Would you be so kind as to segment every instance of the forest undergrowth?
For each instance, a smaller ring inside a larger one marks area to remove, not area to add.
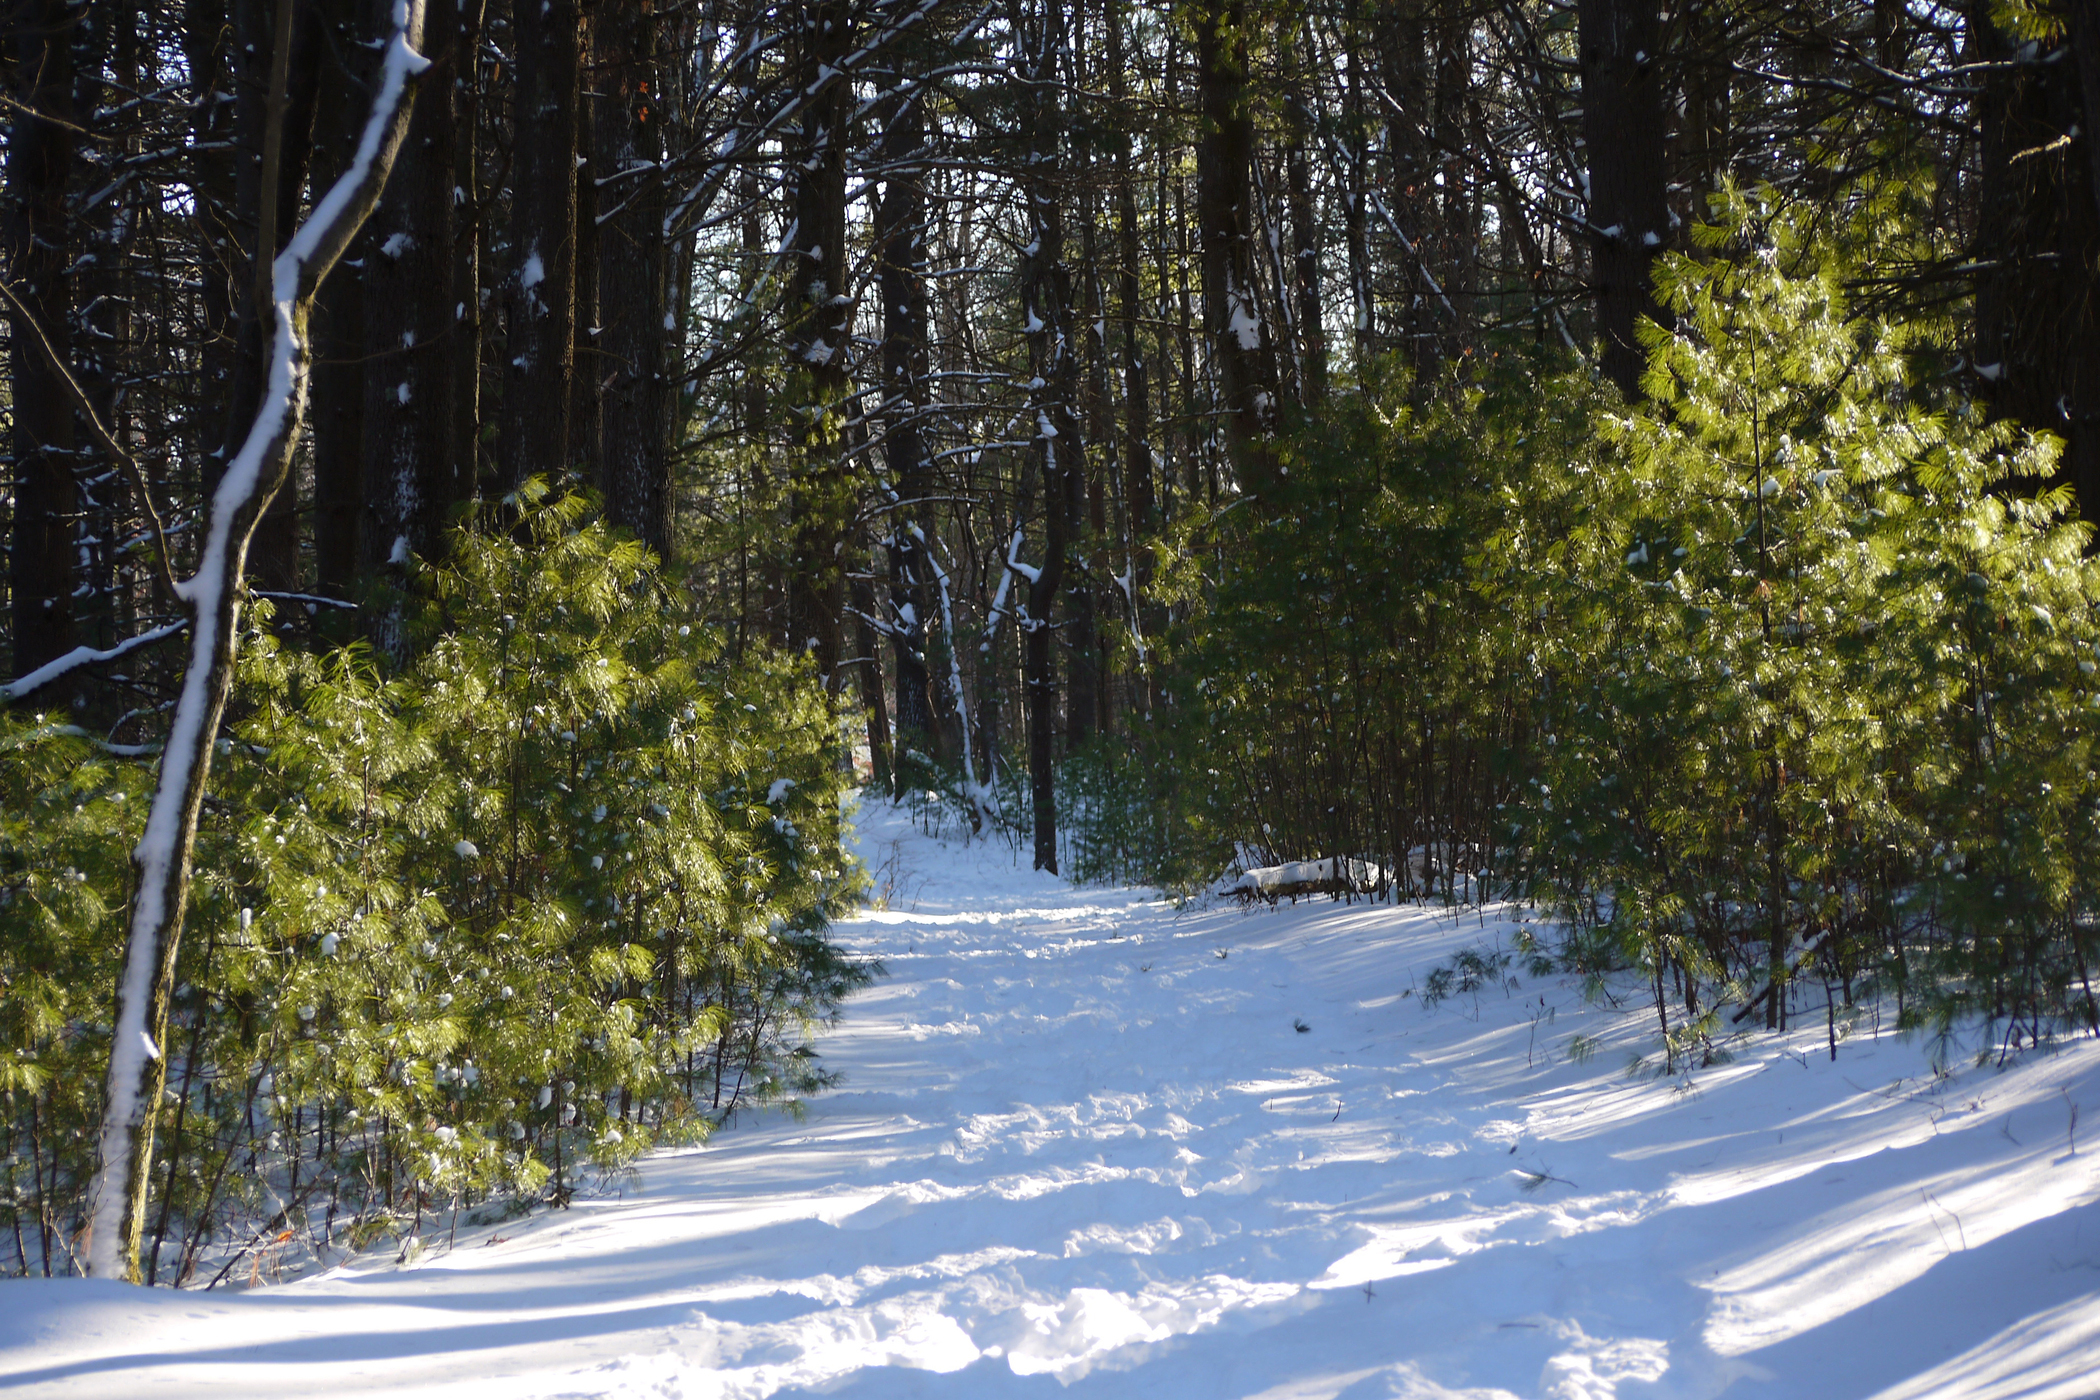
[[[1743,1023],[1775,1028],[1812,1009],[1836,1026],[1874,998],[1892,998],[1900,1024],[1939,1037],[1972,1025],[1997,1055],[2100,1028],[2091,974],[2100,954],[2100,784],[2093,748],[2100,717],[2100,580],[2066,488],[2051,486],[2060,444],[1986,413],[1958,389],[1960,329],[1952,320],[1881,315],[1862,288],[1931,252],[1888,237],[1926,188],[1888,179],[1821,207],[1791,206],[1773,190],[1724,189],[1693,253],[1661,258],[1656,283],[1674,326],[1650,326],[1646,402],[1633,406],[1551,353],[1503,346],[1428,384],[1397,372],[1367,384],[1358,403],[1298,428],[1275,490],[1188,521],[1157,553],[1179,617],[1158,645],[1171,691],[1146,724],[1074,758],[1063,781],[1075,871],[1194,893],[1230,864],[1363,857],[1383,871],[1374,896],[1536,900],[1564,932],[1525,954],[1592,979],[1632,970],[1649,986],[1665,1064],[1699,1055]]]
[[[195,889],[163,1046],[169,1061],[141,1267],[148,1283],[251,1281],[316,1258],[328,1263],[448,1213],[524,1210],[620,1172],[651,1147],[697,1141],[748,1104],[790,1102],[826,1083],[809,1032],[878,970],[841,955],[824,932],[866,883],[843,847],[837,720],[806,666],[753,649],[734,659],[688,621],[648,552],[594,520],[585,500],[530,490],[460,530],[447,561],[417,579],[423,638],[398,669],[360,644],[321,654],[274,644],[266,604],[255,609],[200,835]],[[78,1273],[132,845],[151,792],[155,746],[114,746],[50,715],[1,711],[0,1090],[0,1209],[10,1273]]]

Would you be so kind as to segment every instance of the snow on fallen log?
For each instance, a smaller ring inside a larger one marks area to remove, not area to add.
[[[1217,892],[1248,902],[1260,898],[1272,903],[1279,899],[1322,894],[1333,896],[1372,892],[1390,882],[1390,876],[1381,866],[1361,858],[1338,858],[1292,862],[1249,869],[1222,881]]]

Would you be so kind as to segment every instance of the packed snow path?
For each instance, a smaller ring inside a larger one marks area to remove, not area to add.
[[[884,810],[864,816],[864,853],[890,903],[840,931],[889,970],[822,1047],[845,1081],[797,1122],[775,1114],[733,1125],[705,1149],[648,1160],[636,1190],[473,1231],[401,1268],[386,1254],[306,1280],[239,1294],[147,1291],[102,1282],[0,1283],[0,1389],[49,1396],[282,1396],[431,1393],[553,1397],[1149,1397],[1158,1400],[1384,1400],[1388,1397],[2090,1396],[2100,1388],[2100,1052],[2090,1040],[2010,1067],[1931,1076],[1920,1047],[1861,1028],[1830,1062],[1821,1018],[1795,1036],[1740,1043],[1734,1061],[1681,1078],[1624,1072],[1652,1039],[1652,1008],[1592,1008],[1560,977],[1484,989],[1425,1011],[1415,990],[1437,962],[1508,936],[1511,924],[1475,913],[1328,903],[1178,913],[1138,892],[1076,889],[1017,869],[1006,847],[933,842]]]

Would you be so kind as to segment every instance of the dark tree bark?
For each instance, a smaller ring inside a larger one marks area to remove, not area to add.
[[[769,484],[762,451],[746,452],[745,467],[738,480],[738,549],[737,582],[739,624],[733,644],[739,658],[755,621],[757,634],[768,643],[782,642],[775,573],[768,561],[754,559],[754,535],[758,527],[751,517],[753,502],[767,503]],[[740,210],[740,295],[748,304],[756,297],[763,264],[762,206],[757,169],[748,164],[737,185]],[[770,394],[763,362],[754,355],[744,363],[736,402],[743,441],[754,448],[768,443],[770,428]],[[755,584],[758,603],[751,602]]]
[[[1131,137],[1127,125],[1119,123],[1116,160],[1120,320],[1123,334],[1126,459],[1124,479],[1131,547],[1130,605],[1134,610],[1149,587],[1152,574],[1150,553],[1139,544],[1155,527],[1155,472],[1150,405],[1142,324],[1146,317],[1139,243],[1140,231]],[[1110,0],[1108,33],[1111,94],[1117,111],[1128,111],[1128,79],[1124,57],[1123,0]]]
[[[790,544],[787,585],[790,647],[810,654],[827,687],[838,688],[845,573],[843,554],[851,503],[841,440],[843,402],[848,388],[851,299],[846,286],[846,161],[852,92],[837,67],[851,48],[851,5],[844,0],[814,0],[801,6],[799,85],[811,94],[793,148],[795,238],[788,310],[788,345],[793,372],[800,377],[801,459],[789,484]]]
[[[139,441],[146,417],[132,413],[123,382],[129,368],[141,362],[140,333],[152,327],[152,318],[139,316],[137,261],[152,251],[153,241],[143,232],[145,216],[155,201],[145,189],[136,189],[111,198],[109,221],[84,233],[94,264],[74,273],[82,305],[80,379],[98,418],[120,440]],[[106,648],[137,631],[139,595],[127,585],[135,572],[121,545],[145,514],[131,483],[118,473],[91,469],[82,483],[79,601],[75,635],[93,647]],[[106,57],[93,84],[83,83],[77,95],[80,105],[110,108],[142,89],[150,16],[128,9],[96,16],[95,31]],[[145,133],[135,125],[106,122],[101,143],[104,155],[136,160],[147,150]]]
[[[508,489],[535,475],[557,482],[567,475],[574,381],[578,101],[581,20],[575,0],[513,0],[512,23],[516,77],[513,97],[515,133],[511,167],[511,229],[504,270],[507,342],[501,422],[501,476]]]
[[[312,154],[321,58],[325,48],[323,11],[311,0],[287,7],[293,22],[275,173],[264,171],[269,152],[271,62],[275,47],[277,0],[234,0],[234,66],[235,216],[248,267],[268,265],[296,222]],[[207,468],[212,481],[247,436],[263,386],[266,332],[259,290],[253,277],[234,286],[236,315],[230,413],[220,447]],[[298,508],[296,490],[276,492],[255,534],[251,563],[259,584],[274,590],[300,587]],[[265,187],[275,191],[270,209],[262,206]],[[258,248],[271,245],[258,261]]]
[[[2100,117],[2100,0],[2062,0],[2068,36],[2078,72],[2082,113],[2081,130],[2093,133],[2095,119]],[[2087,157],[2089,190],[2100,211],[2100,141],[2088,136],[2082,143]],[[1900,9],[1890,0],[1877,4],[1877,17],[1885,5],[1899,9],[1899,14],[1890,17],[1889,25],[1893,33],[1900,22]],[[1888,63],[1897,55],[1884,55],[1883,62]]]
[[[67,272],[79,250],[64,202],[76,155],[77,112],[71,46],[84,9],[65,0],[22,0],[10,18],[8,38],[15,81],[8,148],[4,220],[0,220],[0,249],[7,278],[22,306],[9,308],[14,482],[11,552],[13,674],[26,674],[76,645],[73,595],[77,578],[73,537],[78,525],[75,412],[57,372],[34,345],[39,333],[66,360],[73,359],[73,306]]]
[[[462,503],[477,499],[494,457],[484,436],[482,404],[486,318],[482,277],[487,233],[487,192],[483,189],[481,155],[485,68],[481,48],[491,0],[458,0],[460,24],[455,74],[454,184],[461,207],[456,211],[453,282],[457,320],[451,329],[455,460],[448,498]]]
[[[878,791],[895,792],[895,753],[881,665],[882,648],[870,619],[875,613],[875,588],[866,579],[856,579],[851,586],[856,620],[857,663],[855,669],[861,705],[866,721],[871,761],[871,781]]]
[[[665,376],[669,271],[664,231],[662,79],[657,54],[657,22],[648,0],[604,0],[594,22],[597,103],[593,118],[594,152],[589,169],[602,221],[598,228],[598,333],[592,379],[603,387],[598,457],[599,484],[610,520],[643,540],[660,556],[669,554],[671,517],[667,445],[668,388]]]
[[[1435,15],[1432,42],[1432,100],[1426,152],[1430,163],[1434,208],[1432,232],[1422,251],[1432,267],[1424,267],[1425,279],[1433,277],[1438,289],[1433,314],[1442,316],[1434,335],[1441,361],[1454,361],[1468,351],[1480,246],[1480,218],[1466,152],[1474,146],[1470,131],[1472,92],[1471,19],[1456,5],[1443,5]]]
[[[433,62],[393,176],[364,234],[362,470],[363,490],[362,565],[368,576],[399,583],[410,556],[429,557],[435,552],[454,497],[456,432],[454,334],[458,319],[454,285],[456,209],[455,197],[456,81],[463,53],[458,0],[426,0],[425,51]],[[398,657],[404,650],[400,608],[396,605],[374,608],[369,623],[374,643]]]
[[[1375,350],[1378,327],[1375,290],[1369,252],[1368,231],[1371,178],[1369,144],[1368,80],[1360,52],[1363,47],[1351,34],[1344,58],[1344,120],[1348,158],[1344,212],[1350,290],[1354,356],[1359,382]]]
[[[1443,333],[1447,326],[1437,289],[1433,289],[1428,259],[1436,245],[1441,210],[1434,181],[1437,159],[1430,140],[1435,104],[1431,49],[1432,23],[1423,0],[1403,0],[1394,12],[1380,17],[1375,48],[1384,94],[1386,177],[1381,198],[1386,211],[1414,246],[1399,249],[1401,260],[1393,274],[1396,286],[1388,332],[1403,360],[1412,368],[1419,382],[1426,382],[1444,360]]]
[[[926,549],[933,518],[928,501],[935,488],[920,419],[927,399],[926,196],[923,169],[913,163],[926,158],[923,94],[916,92],[897,97],[890,110],[882,150],[890,167],[876,215],[878,285],[882,302],[884,395],[891,408],[886,450],[887,477],[896,496],[885,536],[890,574],[889,613],[897,747],[900,757],[907,746],[916,745],[929,754],[940,751],[927,654],[934,614]]]
[[[2096,204],[2093,167],[2076,148],[2093,142],[2077,64],[2021,60],[2022,48],[1998,31],[1983,4],[1975,4],[1970,15],[1971,55],[2010,64],[1985,76],[1979,101],[1979,176],[1976,262],[1985,268],[1977,283],[1975,352],[1984,395],[1996,412],[2062,435],[2067,447],[2058,474],[2073,487],[2080,511],[2089,519],[2100,518],[2100,301],[2094,290],[2100,274],[2100,202]]]
[[[360,566],[360,520],[363,498],[364,337],[362,279],[354,274],[328,278],[317,295],[311,324],[314,505],[312,527],[316,591],[347,600],[357,591]],[[334,181],[353,149],[364,105],[355,97],[367,75],[352,72],[347,62],[329,61],[322,65],[313,175],[317,187]],[[327,18],[331,40],[345,60],[362,52],[346,19],[355,0],[332,0]],[[347,263],[362,268],[367,258],[362,233],[346,253]]]
[[[363,500],[363,300],[361,282],[352,275],[330,278],[317,299],[312,328],[315,362],[312,379],[314,448],[313,459],[315,498],[313,533],[317,590],[329,596],[348,599],[357,591],[361,545],[359,526]],[[363,240],[351,250],[353,260],[362,261]]]
[[[1202,257],[1205,327],[1212,354],[1227,445],[1242,490],[1259,495],[1275,474],[1272,437],[1276,422],[1276,380],[1272,331],[1260,308],[1254,256],[1255,221],[1252,180],[1254,129],[1247,96],[1248,22],[1245,0],[1205,0],[1194,8],[1202,130],[1198,148],[1198,223]]]
[[[598,112],[605,94],[597,90],[598,48],[603,0],[579,0],[579,82],[576,111],[576,205],[573,261],[574,301],[573,385],[565,461],[573,478],[603,490],[600,441],[610,376],[599,349],[603,328],[601,300],[601,259],[596,161]]]
[[[1657,0],[1579,0],[1578,26],[1584,137],[1588,167],[1591,276],[1601,368],[1629,399],[1637,397],[1647,358],[1635,329],[1642,318],[1660,318],[1652,290],[1651,267],[1668,233]]]
[[[1142,713],[1152,710],[1155,674],[1142,649],[1152,624],[1145,607],[1154,580],[1149,536],[1157,527],[1157,470],[1143,322],[1147,317],[1142,277],[1137,186],[1129,122],[1119,120],[1114,174],[1118,229],[1119,313],[1123,351],[1124,470],[1124,529],[1121,590],[1132,636],[1139,651],[1129,702]],[[1113,106],[1118,113],[1129,112],[1128,76],[1124,55],[1123,0],[1108,0],[1108,73]]]
[[[1285,51],[1292,84],[1285,100],[1289,139],[1285,154],[1291,246],[1289,294],[1295,301],[1296,353],[1301,407],[1313,407],[1325,402],[1328,391],[1328,353],[1324,323],[1319,254],[1319,225],[1312,183],[1310,149],[1316,135],[1305,66],[1310,47],[1293,39]]]
[[[1077,187],[1081,243],[1076,286],[1069,291],[1079,302],[1076,315],[1067,313],[1067,355],[1076,357],[1071,376],[1077,398],[1070,411],[1085,443],[1100,445],[1097,452],[1082,451],[1078,464],[1066,472],[1070,575],[1066,584],[1068,682],[1064,710],[1064,751],[1068,753],[1088,745],[1098,728],[1109,728],[1107,666],[1101,631],[1102,552],[1108,540],[1104,470],[1114,462],[1108,370],[1106,314],[1101,281],[1100,165],[1091,143],[1081,143],[1072,155],[1069,182]],[[1067,44],[1066,82],[1075,94],[1097,89],[1098,79],[1088,50],[1082,9],[1077,40]]]
[[[1031,90],[1025,111],[1029,171],[1020,184],[1030,239],[1023,249],[1020,275],[1023,330],[1028,349],[1035,421],[1035,454],[1042,485],[1044,560],[1027,578],[1027,600],[1019,615],[1026,689],[1035,869],[1058,870],[1055,778],[1059,710],[1056,665],[1056,610],[1067,562],[1075,475],[1084,479],[1083,438],[1073,409],[1078,386],[1071,272],[1064,260],[1061,109],[1055,80],[1066,39],[1061,6],[1044,5],[1030,55]]]
[[[234,285],[231,271],[242,263],[246,251],[236,214],[234,134],[236,129],[235,103],[220,100],[220,95],[230,93],[239,75],[226,52],[227,0],[187,0],[184,10],[183,53],[198,100],[189,134],[197,152],[190,174],[198,224],[205,244],[198,273],[199,365],[204,402],[192,407],[191,434],[204,477],[211,477],[223,446],[225,424],[222,414],[230,399],[241,290]],[[351,34],[339,12],[333,16],[338,44],[354,43],[362,34]]]
[[[1080,274],[1085,289],[1082,314],[1067,318],[1075,346],[1084,346],[1084,375],[1075,363],[1073,379],[1080,388],[1083,406],[1072,414],[1086,443],[1102,444],[1102,453],[1081,452],[1081,460],[1065,472],[1070,574],[1066,587],[1068,682],[1065,707],[1064,745],[1067,753],[1089,743],[1097,726],[1104,728],[1107,690],[1097,602],[1099,552],[1106,538],[1106,495],[1102,478],[1103,453],[1112,458],[1108,444],[1105,322],[1098,277],[1098,235],[1090,173],[1079,176],[1086,193],[1082,212]]]
[[[1672,186],[1669,197],[1674,233],[1709,218],[1708,197],[1727,172],[1730,157],[1733,87],[1730,69],[1735,57],[1730,11],[1724,6],[1701,4],[1674,18],[1678,39],[1671,57],[1676,93],[1666,106],[1673,114]],[[1882,10],[1889,0],[1877,0],[1877,27],[1883,22]],[[1886,53],[1892,40],[1883,39],[1878,46]]]

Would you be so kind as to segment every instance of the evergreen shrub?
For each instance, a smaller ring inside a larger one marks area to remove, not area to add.
[[[1911,188],[1855,189],[1839,221],[1814,224],[1766,192],[1722,191],[1696,253],[1661,258],[1656,280],[1675,329],[1654,330],[1645,404],[1620,405],[1579,369],[1506,349],[1469,360],[1432,385],[1389,371],[1293,434],[1277,488],[1185,522],[1162,554],[1164,584],[1183,620],[1164,641],[1177,680],[1161,725],[1074,807],[1082,850],[1106,845],[1158,883],[1191,883],[1161,852],[1241,852],[1242,861],[1367,856],[1386,866],[1392,894],[1540,899],[1563,918],[1562,966],[1591,975],[1632,967],[1650,982],[1670,1062],[1752,1015],[1775,1027],[1813,1007],[1835,1046],[1870,992],[1892,993],[1902,1024],[1938,1031],[1980,1020],[2001,1053],[2076,1028],[2100,1031],[2089,974],[2096,956],[2100,579],[2055,471],[2055,440],[1988,419],[1951,374],[1957,326],[1860,307],[1854,293]]]
[[[805,664],[749,648],[736,663],[682,616],[646,551],[591,520],[580,498],[544,499],[533,489],[520,519],[481,521],[424,580],[431,607],[414,661],[392,676],[359,646],[320,656],[274,647],[259,616],[241,658],[240,712],[220,742],[166,1043],[170,1058],[147,1243],[158,1278],[190,1279],[206,1259],[253,1268],[288,1231],[351,1244],[442,1208],[494,1197],[563,1200],[584,1172],[618,1170],[652,1145],[695,1141],[744,1103],[792,1098],[825,1082],[807,1032],[879,969],[844,956],[824,935],[865,883],[845,849],[835,715]],[[48,725],[9,730],[7,850],[0,870],[6,1015],[23,1023],[3,1089],[17,1270],[36,1272],[76,1235],[106,1039],[128,836],[152,772]],[[89,878],[54,883],[46,872],[71,867]]]
[[[1499,535],[1483,583],[1508,608],[1553,618],[1534,663],[1545,706],[1526,784],[1508,819],[1541,891],[1651,977],[1673,1053],[1721,1028],[1712,1001],[1754,1002],[1773,1026],[1798,1002],[1821,1003],[1834,1046],[1862,983],[1895,991],[1905,1023],[1940,1027],[1980,1015],[2014,1048],[2071,1025],[2094,1027],[2091,852],[2100,786],[2091,770],[2100,583],[2065,489],[2048,489],[2058,444],[1995,421],[1947,386],[1951,325],[1860,312],[1851,294],[1885,191],[1861,191],[1852,227],[1824,237],[1768,196],[1724,190],[1698,256],[1666,256],[1656,279],[1678,329],[1654,335],[1645,406],[1600,417],[1597,468],[1580,478],[1578,524],[1559,535],[1551,572],[1531,570],[1532,541]]]

